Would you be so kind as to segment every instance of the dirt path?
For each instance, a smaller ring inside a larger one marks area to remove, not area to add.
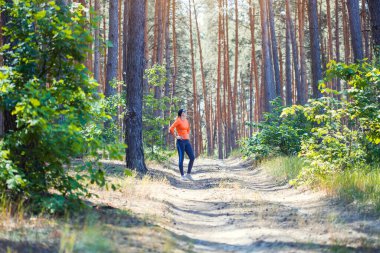
[[[155,215],[158,225],[173,234],[177,243],[186,251],[203,252],[371,252],[380,252],[380,222],[374,217],[364,217],[350,212],[349,208],[328,199],[323,194],[294,189],[285,184],[280,184],[276,182],[261,169],[252,169],[250,165],[236,160],[223,161],[204,159],[196,162],[193,175],[195,182],[181,182],[177,175],[176,166],[173,162],[169,166],[153,171],[158,175],[163,175],[169,180],[169,184],[164,184],[156,187],[148,197],[152,204],[151,209],[145,200],[127,205],[132,211],[142,214]]]
[[[152,164],[148,179],[134,179],[126,184],[125,179],[121,179],[123,191],[119,192],[100,192],[101,198],[93,200],[120,210],[129,210],[150,226],[137,228],[129,227],[123,235],[120,224],[113,222],[112,227],[118,226],[113,235],[113,241],[126,246],[118,249],[122,252],[145,252],[149,251],[160,252],[380,252],[380,221],[372,216],[358,213],[354,208],[335,201],[321,193],[292,188],[288,185],[276,181],[260,168],[253,168],[249,163],[238,160],[225,160],[197,159],[193,174],[194,181],[183,182],[179,178],[175,161],[168,161],[165,167]],[[126,238],[131,243],[125,243]]]
[[[380,220],[373,216],[358,213],[352,206],[345,206],[321,193],[291,188],[287,185],[276,181],[260,168],[253,168],[249,163],[238,160],[225,160],[197,159],[193,175],[195,181],[184,182],[179,179],[176,161],[167,161],[165,166],[159,165],[150,165],[149,175],[142,179],[123,176],[124,166],[122,162],[103,161],[110,180],[120,185],[120,190],[114,191],[94,187],[90,189],[100,197],[87,200],[94,208],[76,218],[64,220],[46,217],[23,219],[17,223],[11,218],[0,222],[0,253],[7,252],[9,247],[12,252],[100,252],[214,252],[380,252]]]

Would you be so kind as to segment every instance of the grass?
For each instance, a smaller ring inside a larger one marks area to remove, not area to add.
[[[332,196],[335,196],[348,203],[352,203],[356,206],[361,208],[368,209],[380,214],[380,166],[376,168],[358,168],[355,170],[349,170],[327,177],[318,180],[314,187],[325,191]],[[280,181],[290,182],[289,181],[296,178],[301,171],[305,161],[298,157],[290,157],[282,156],[269,159],[264,162],[259,166],[269,172],[273,177]]]
[[[277,157],[266,160],[260,165],[260,167],[268,171],[272,176],[281,181],[289,181],[296,178],[301,170],[304,164],[303,160],[301,158],[294,156],[279,156],[281,157]]]
[[[380,168],[376,168],[371,170],[367,169],[361,169],[359,168],[353,171],[345,171],[335,175],[327,178],[319,184],[329,193],[337,196],[343,200],[349,203],[355,203],[360,207],[372,209],[376,212],[380,214]]]

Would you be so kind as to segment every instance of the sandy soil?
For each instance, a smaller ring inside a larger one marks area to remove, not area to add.
[[[194,181],[184,182],[179,179],[175,161],[169,161],[165,167],[156,166],[149,171],[154,178],[164,178],[163,180],[151,181],[145,184],[137,183],[132,193],[127,194],[128,190],[117,197],[111,193],[112,200],[103,195],[103,200],[119,209],[128,209],[140,216],[148,217],[149,222],[161,228],[173,238],[173,247],[162,251],[209,252],[380,252],[380,221],[371,215],[360,214],[354,209],[328,197],[324,193],[292,188],[289,185],[278,183],[264,171],[259,168],[253,168],[249,162],[243,162],[237,159],[224,161],[207,159],[198,159],[195,164],[193,175]],[[154,236],[148,240],[155,240]]]

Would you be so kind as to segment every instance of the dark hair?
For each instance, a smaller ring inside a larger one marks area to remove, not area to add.
[[[180,109],[178,112],[178,117],[181,117],[182,113],[187,111],[183,110],[185,109]]]

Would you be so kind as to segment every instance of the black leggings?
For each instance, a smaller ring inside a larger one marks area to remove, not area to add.
[[[190,174],[192,169],[195,158],[193,150],[189,140],[177,140],[177,148],[179,156],[179,167],[181,175],[184,175],[183,167],[184,155],[185,151],[188,156],[190,160],[188,165],[188,169],[187,173]]]

